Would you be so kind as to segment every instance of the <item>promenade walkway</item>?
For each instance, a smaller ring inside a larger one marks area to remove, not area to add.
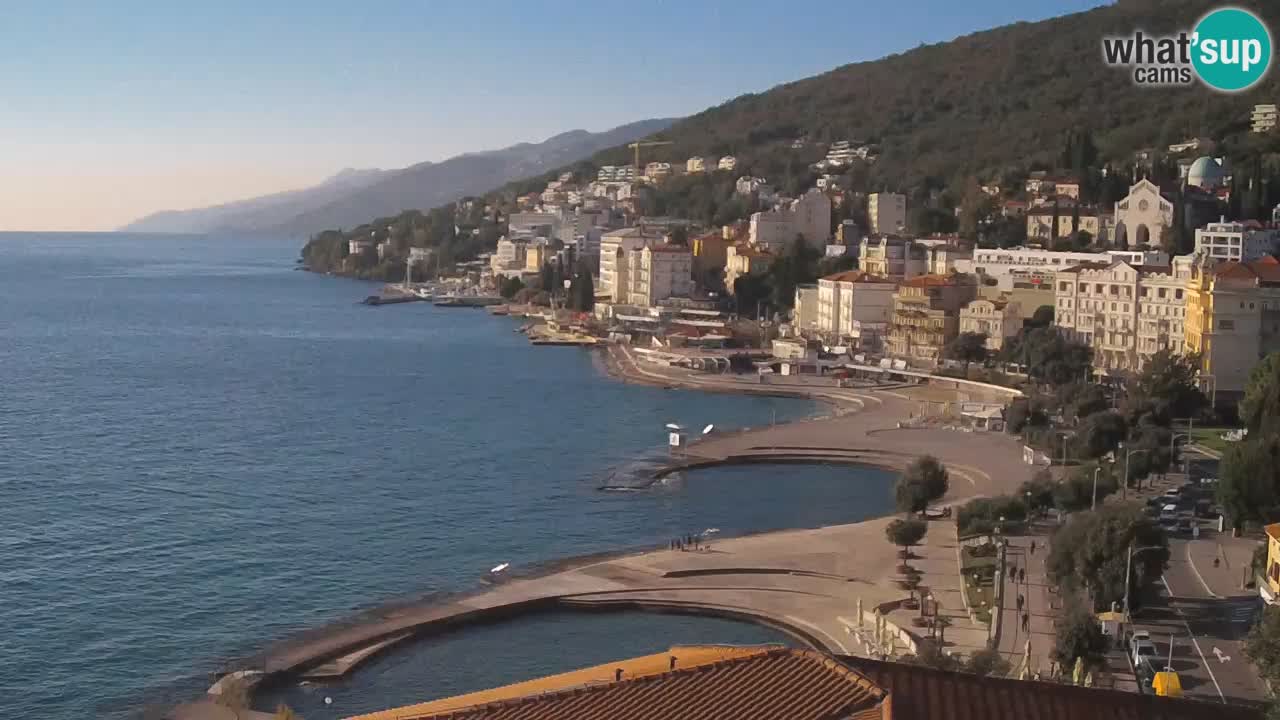
[[[833,653],[864,654],[858,635],[858,604],[867,612],[878,606],[892,607],[909,594],[895,585],[897,550],[883,536],[889,517],[855,524],[715,540],[709,549],[687,552],[663,550],[593,561],[538,577],[509,579],[485,591],[448,601],[431,600],[372,613],[343,625],[312,632],[267,649],[249,664],[266,672],[294,674],[309,670],[336,675],[352,670],[376,643],[406,641],[460,623],[492,620],[524,612],[560,606],[632,606],[716,613],[766,622],[788,630]],[[951,490],[943,502],[956,503],[975,496],[1009,492],[1031,476],[1033,469],[1022,462],[1021,446],[1007,435],[969,433],[937,429],[901,429],[897,424],[921,409],[909,394],[862,389],[827,388],[819,391],[846,410],[827,418],[712,436],[687,448],[683,459],[694,462],[730,462],[797,456],[869,463],[896,469],[925,451],[938,457],[952,472]],[[911,564],[923,573],[921,582],[953,623],[946,631],[946,650],[967,654],[985,646],[988,628],[969,620],[961,597],[954,524],[949,520],[932,522],[924,544],[916,549]],[[662,376],[659,382],[729,390],[704,376]],[[898,608],[888,613],[889,621],[917,634],[910,621],[917,612]]]

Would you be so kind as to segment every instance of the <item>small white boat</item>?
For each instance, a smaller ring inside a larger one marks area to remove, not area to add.
[[[502,572],[507,569],[511,565],[508,563],[503,563],[496,566],[489,571],[492,573],[498,573]]]

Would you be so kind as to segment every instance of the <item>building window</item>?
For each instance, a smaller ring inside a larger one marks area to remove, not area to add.
[[[1165,298],[1167,294],[1165,288],[1159,288],[1157,292],[1157,296],[1160,298]]]
[[[1223,319],[1219,321],[1219,330],[1234,330],[1234,320]]]
[[[1178,289],[1176,290],[1175,291],[1175,299],[1179,300],[1183,299],[1184,292],[1182,289]]]
[[[1078,292],[1083,293],[1087,292],[1087,285],[1083,283],[1080,283],[1078,287]]]
[[[1068,291],[1069,287],[1069,283],[1063,282],[1059,284],[1059,289],[1062,293]]]

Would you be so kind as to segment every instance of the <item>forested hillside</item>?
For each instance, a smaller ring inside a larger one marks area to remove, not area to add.
[[[907,193],[917,216],[933,207],[941,217],[958,205],[975,180],[1001,182],[1007,187],[1033,169],[1073,170],[1065,166],[1069,137],[1091,137],[1090,166],[1097,175],[1110,165],[1109,173],[1123,177],[1132,170],[1132,153],[1143,148],[1162,148],[1186,138],[1207,137],[1218,142],[1219,152],[1240,157],[1256,154],[1263,139],[1248,133],[1250,110],[1255,103],[1280,101],[1280,73],[1272,72],[1259,86],[1238,95],[1216,93],[1201,86],[1156,88],[1135,86],[1128,71],[1103,64],[1101,38],[1136,31],[1160,35],[1190,28],[1206,12],[1220,4],[1206,0],[1122,0],[1116,5],[1036,23],[1019,23],[873,61],[846,65],[827,73],[735,99],[682,120],[654,136],[675,144],[648,150],[644,159],[681,163],[691,155],[736,155],[736,172],[676,177],[650,196],[645,212],[682,215],[704,223],[721,223],[744,216],[753,208],[732,194],[732,179],[745,174],[765,177],[791,195],[811,186],[818,173],[809,166],[824,155],[828,143],[847,139],[875,144],[880,153],[873,163],[858,162],[843,171],[842,186],[852,196],[884,189]],[[572,167],[584,181],[601,165],[629,163],[632,153],[620,145]],[[485,200],[504,208],[518,194],[541,188],[550,174],[507,185],[487,195]],[[1246,0],[1237,5],[1257,11],[1273,27],[1280,27],[1280,3]],[[841,211],[856,215],[856,204]]]

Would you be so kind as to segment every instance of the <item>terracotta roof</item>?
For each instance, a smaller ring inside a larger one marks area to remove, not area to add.
[[[922,666],[849,657],[841,657],[846,664],[890,693],[891,720],[1075,720],[1220,720],[1229,716],[1233,720],[1262,720],[1263,714],[1254,708],[1180,698],[1169,698],[1150,695],[1053,683],[988,677],[930,669]]]
[[[1258,260],[1247,262],[1229,261],[1221,263],[1212,270],[1217,277],[1234,279],[1257,280],[1268,283],[1280,282],[1280,261],[1270,255]]]
[[[660,673],[612,681],[466,707],[433,715],[399,714],[395,716],[420,720],[595,720],[701,720],[708,717],[747,718],[754,720],[826,720],[830,718],[882,718],[885,692],[861,675],[833,658],[814,651],[770,647],[759,652]]]
[[[1264,526],[1265,531],[1268,536],[1277,540],[1280,540],[1280,523],[1275,523]]]
[[[913,287],[937,287],[952,286],[960,284],[958,277],[954,275],[927,274],[917,276],[907,280],[901,284],[902,286]]]
[[[825,276],[820,279],[840,282],[863,283],[886,283],[891,282],[884,278],[861,271],[855,270],[849,270]]]

